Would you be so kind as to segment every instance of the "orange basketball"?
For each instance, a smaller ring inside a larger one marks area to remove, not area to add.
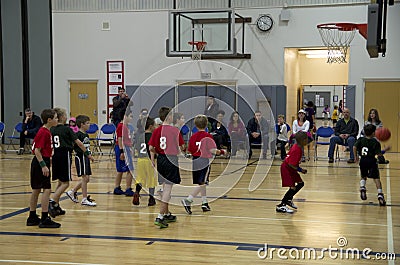
[[[377,129],[376,128],[375,134],[376,138],[381,141],[386,141],[390,139],[391,135],[391,133],[389,129],[387,128],[382,127]]]

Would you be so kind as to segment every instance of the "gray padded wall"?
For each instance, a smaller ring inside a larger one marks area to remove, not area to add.
[[[257,92],[257,86],[238,86],[238,112],[246,125],[249,119],[253,117],[253,112],[257,107],[257,99],[265,97],[271,102],[271,107],[275,120],[278,114],[284,114],[286,117],[286,96],[287,94],[285,85],[259,85],[261,92]],[[130,96],[135,92],[137,92],[133,109],[134,109],[134,113],[139,113],[141,108],[149,108],[150,112],[150,116],[154,117],[158,116],[157,112],[158,108],[164,105],[171,106],[175,106],[175,92],[173,88],[166,86],[154,86],[146,87],[142,86],[138,91],[138,85],[126,85],[127,92]],[[202,96],[206,96],[206,91],[205,87],[199,86],[178,86],[178,100],[177,104],[191,97]],[[212,94],[219,99],[222,97],[224,102],[232,106],[234,101],[234,92],[224,87],[212,86],[212,90],[208,91],[207,94]],[[192,103],[195,104],[200,104],[194,108],[196,109],[203,109],[205,105],[205,102]],[[198,113],[185,113],[185,116],[188,122],[190,117]],[[228,121],[231,113],[230,112],[225,114],[225,120]],[[239,95],[246,95],[246,101],[241,97]],[[154,99],[157,99],[155,104]],[[158,97],[164,95],[160,98]]]
[[[352,117],[354,118],[355,116],[355,107],[356,97],[355,99],[356,93],[356,86],[354,85],[349,85],[347,86],[346,87],[346,106],[350,111]],[[359,122],[360,127],[363,123],[363,121]]]
[[[30,98],[30,107],[40,115],[42,109],[53,107],[52,80],[52,48],[51,25],[51,11],[50,0],[36,0],[34,1],[27,1],[28,26],[29,46],[29,76]]]
[[[2,64],[3,68],[2,93],[2,115],[1,119],[5,122],[6,128],[5,137],[11,135],[14,127],[18,122],[22,121],[22,117],[19,115],[23,107],[23,90],[22,37],[21,14],[21,1],[11,0],[1,0],[1,15],[2,37]]]

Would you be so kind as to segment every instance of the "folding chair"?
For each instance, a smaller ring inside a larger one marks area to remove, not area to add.
[[[7,137],[9,140],[9,142],[6,151],[9,151],[11,146],[14,148],[10,151],[16,151],[15,144],[16,144],[15,141],[18,141],[18,145],[19,145],[20,133],[22,133],[23,128],[22,127],[22,122],[20,122],[14,127],[12,135]]]
[[[0,122],[0,143],[2,152],[4,152],[2,141],[3,136],[4,134],[5,128],[5,124],[2,122]]]
[[[196,133],[197,131],[198,133],[198,129],[195,125],[192,129],[192,134]],[[208,132],[209,132],[208,128],[206,127],[205,131]]]
[[[93,153],[100,153],[99,145],[97,140],[97,135],[96,136],[96,137],[91,137],[89,136],[89,140],[93,142]],[[93,123],[91,123],[89,129],[85,132],[89,134],[89,135],[91,134],[98,134],[97,133],[99,129],[97,124]]]
[[[115,138],[116,128],[114,124],[112,123],[107,123],[109,124],[104,124],[100,129],[98,136],[96,138],[97,143],[98,147],[100,153],[103,154],[102,150],[101,149],[101,145],[100,141],[107,142],[108,142],[111,144],[111,148],[109,152],[109,155],[112,155],[115,143]],[[113,137],[103,137],[106,135],[110,135]]]
[[[190,137],[190,129],[186,124],[181,127],[180,131],[183,137],[186,147],[188,146],[188,144]],[[185,156],[188,157],[188,153],[185,153]]]
[[[329,127],[319,127],[316,132],[315,134],[314,153],[314,161],[318,160],[318,158],[319,158],[317,153],[318,149],[318,145],[323,145],[325,146],[330,144],[330,142],[329,140],[334,133],[334,132],[333,128]]]
[[[348,146],[347,141],[346,143],[342,145],[340,144],[336,144],[335,149],[336,149],[335,152],[335,159],[336,161],[340,161],[341,160],[340,153],[340,146],[344,146],[344,147],[348,148]]]

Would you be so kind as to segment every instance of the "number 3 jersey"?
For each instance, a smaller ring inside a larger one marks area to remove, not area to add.
[[[79,130],[76,134],[77,138],[78,139],[82,142],[86,149],[86,150],[90,151],[90,142],[89,135],[80,131]],[[83,152],[78,145],[74,145],[74,150],[76,154],[76,155],[83,156]]]

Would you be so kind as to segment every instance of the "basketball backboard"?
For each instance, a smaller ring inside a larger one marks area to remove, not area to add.
[[[235,36],[235,23],[243,23],[242,30],[239,30],[240,37],[244,33],[244,23],[251,22],[251,18],[244,18],[239,15],[232,9],[225,10],[174,10],[169,12],[169,31],[168,38],[166,42],[166,55],[169,57],[191,57],[196,47],[193,43],[200,42],[207,42],[206,46],[202,53],[201,57],[206,59],[217,58],[237,57],[244,58],[250,57],[250,54],[244,54],[244,42],[239,43],[240,48],[238,53],[238,45],[237,36]]]

